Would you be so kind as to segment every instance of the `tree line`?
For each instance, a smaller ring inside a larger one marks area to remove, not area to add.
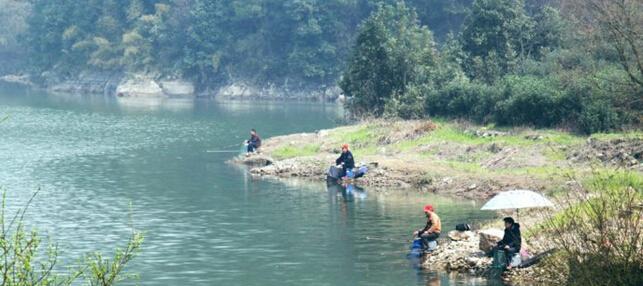
[[[640,126],[643,103],[643,70],[640,57],[642,51],[641,26],[643,4],[639,1],[575,0],[561,1],[555,6],[528,7],[523,1],[507,0],[474,0],[459,32],[450,34],[442,44],[436,43],[429,28],[422,24],[416,10],[403,2],[391,5],[382,5],[361,25],[349,64],[339,84],[348,98],[347,107],[357,116],[393,116],[407,118],[438,116],[469,119],[478,122],[502,125],[528,125],[538,127],[562,127],[586,133],[600,132],[630,126]]]
[[[1,0],[4,6],[19,6],[30,11],[25,19],[26,29],[21,29],[22,45],[27,51],[27,66],[35,74],[51,71],[61,75],[75,74],[80,70],[120,71],[191,79],[200,88],[215,87],[222,84],[240,80],[255,84],[271,84],[304,88],[335,85],[346,65],[359,24],[382,3],[394,3],[394,0],[155,0],[87,0],[81,1],[59,0],[29,0],[29,7],[7,0]],[[409,0],[420,11],[424,11],[422,19],[435,24],[442,36],[460,24],[471,0],[446,1],[432,0]]]
[[[355,116],[396,116],[406,118],[429,116],[462,117],[480,122],[506,125],[561,126],[592,133],[640,123],[643,76],[641,28],[642,2],[633,0],[339,0],[39,0],[20,1],[0,0],[0,44],[0,57],[7,50],[20,51],[24,59],[22,68],[37,76],[44,72],[71,77],[84,70],[142,73],[157,77],[185,78],[194,82],[201,90],[239,81],[257,85],[274,85],[296,89],[310,89],[339,84],[348,99],[347,106]]]

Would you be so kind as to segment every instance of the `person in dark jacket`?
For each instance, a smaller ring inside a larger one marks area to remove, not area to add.
[[[336,159],[336,165],[341,165],[342,170],[340,174],[339,178],[344,178],[347,174],[347,170],[352,170],[355,166],[355,164],[353,156],[349,149],[349,145],[347,144],[343,144],[342,147],[342,152],[339,158]]]
[[[250,135],[251,135],[250,139],[246,141],[247,147],[247,153],[255,152],[261,145],[261,139],[257,133],[255,129],[251,129]]]
[[[514,254],[519,253],[521,249],[521,238],[520,225],[514,221],[514,219],[510,217],[505,217],[503,220],[505,225],[504,234],[502,240],[499,241],[494,251],[502,250],[506,252],[506,255],[508,268],[510,268],[509,263]]]

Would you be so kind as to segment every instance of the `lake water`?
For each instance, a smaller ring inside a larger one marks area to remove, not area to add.
[[[96,250],[109,254],[116,247],[122,247],[131,230],[129,216],[134,227],[145,232],[145,241],[140,254],[128,267],[129,272],[140,273],[140,285],[488,285],[484,280],[417,270],[406,258],[411,231],[422,226],[424,222],[421,207],[428,202],[436,205],[445,229],[451,229],[458,223],[476,223],[493,215],[480,211],[478,203],[419,194],[395,195],[358,190],[348,193],[344,190],[326,187],[325,183],[281,182],[253,179],[243,168],[224,163],[237,153],[212,153],[207,150],[237,150],[251,128],[256,128],[263,137],[299,132],[308,132],[341,124],[343,113],[338,106],[330,104],[271,103],[253,102],[218,103],[206,100],[178,100],[148,101],[97,96],[55,95],[3,86],[0,90],[0,117],[9,116],[0,126],[0,185],[6,190],[8,210],[15,210],[23,205],[37,188],[42,190],[31,205],[26,221],[59,245],[61,258],[69,264],[85,253]]]

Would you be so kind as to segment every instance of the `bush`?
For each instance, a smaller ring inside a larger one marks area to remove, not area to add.
[[[423,104],[425,100],[424,94],[427,94],[429,88],[425,85],[421,86],[409,86],[404,94],[396,94],[390,99],[389,99],[385,105],[385,115],[405,119],[415,119],[423,117],[425,112]]]
[[[553,283],[564,285],[643,285],[643,212],[641,207],[643,203],[643,179],[639,174],[631,171],[612,171],[614,172],[595,173],[591,178],[580,183],[567,192],[561,203],[563,210],[545,223],[545,230],[548,234],[550,246],[559,250],[552,263],[545,264],[543,274]]]
[[[41,249],[41,238],[35,230],[28,231],[22,221],[32,199],[37,195],[36,191],[25,207],[20,210],[8,220],[5,214],[5,196],[3,195],[0,213],[0,249],[2,253],[0,257],[0,284],[17,286],[76,285],[80,277],[84,278],[83,285],[109,286],[132,276],[123,274],[124,267],[133,258],[140,248],[143,238],[141,232],[133,231],[125,250],[117,249],[113,259],[104,259],[99,252],[86,256],[82,261],[82,266],[70,268],[66,274],[58,270],[58,250],[54,245],[49,245],[45,249]]]
[[[495,103],[498,97],[498,92],[494,87],[478,82],[471,82],[464,79],[452,81],[440,90],[429,93],[426,98],[425,104],[426,112],[431,115],[437,115],[449,117],[463,117],[483,122],[487,121],[494,110]]]
[[[620,121],[617,113],[613,108],[610,103],[602,100],[597,100],[595,101],[589,101],[584,104],[583,109],[579,116],[577,125],[580,132],[588,134],[607,131],[618,127]]]
[[[561,110],[560,105],[563,94],[554,83],[546,78],[540,78],[532,76],[508,76],[503,79],[502,86],[502,92],[505,99],[498,102],[497,108],[495,116],[497,123],[507,125],[533,125],[539,127],[549,127],[561,122],[562,114],[570,111]]]

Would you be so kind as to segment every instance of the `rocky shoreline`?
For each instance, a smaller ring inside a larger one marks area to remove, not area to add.
[[[185,79],[174,77],[163,77],[141,74],[127,74],[120,72],[108,72],[86,71],[73,76],[64,76],[50,72],[46,72],[39,76],[37,80],[27,74],[12,74],[0,76],[0,81],[38,88],[43,88],[51,92],[66,93],[98,94],[107,96],[130,97],[159,98],[188,98],[199,97],[214,98],[224,100],[255,100],[286,101],[320,101],[333,102],[343,100],[338,86],[322,87],[311,89],[302,89],[270,84],[263,86],[257,86],[242,81],[232,82],[214,90],[209,89],[198,91],[194,83]]]

